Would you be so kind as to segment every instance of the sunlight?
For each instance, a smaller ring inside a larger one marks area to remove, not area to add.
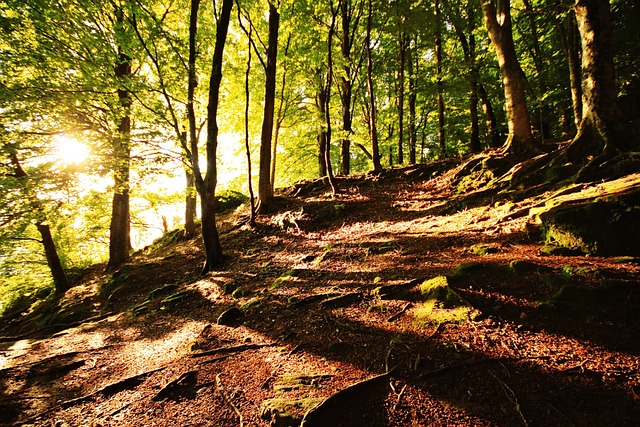
[[[67,135],[59,135],[54,138],[55,148],[55,156],[66,165],[78,165],[83,163],[89,156],[89,148],[84,144],[72,137]]]

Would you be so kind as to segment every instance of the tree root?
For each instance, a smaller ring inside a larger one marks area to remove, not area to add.
[[[132,389],[136,387],[146,380],[150,376],[155,373],[164,370],[166,367],[161,367],[111,383],[98,390],[83,396],[62,402],[24,421],[23,423],[29,424],[50,413],[60,409],[65,409],[90,400],[99,395],[110,396],[126,389]]]
[[[379,383],[388,379],[393,371],[393,370],[371,378],[354,384],[331,395],[321,403],[308,411],[304,416],[300,425],[300,427],[310,427],[320,425],[319,422],[322,416],[322,412],[329,411],[332,405],[341,400],[347,398],[351,395],[356,394],[360,394],[365,390]]]
[[[409,302],[397,313],[391,316],[387,319],[387,322],[392,322],[394,321],[404,314],[408,309],[412,307],[412,303],[410,302]]]
[[[268,347],[276,346],[276,343],[267,343],[265,344],[247,344],[235,346],[227,347],[223,347],[215,349],[192,354],[188,357],[195,358],[206,357],[219,354],[240,352]]]

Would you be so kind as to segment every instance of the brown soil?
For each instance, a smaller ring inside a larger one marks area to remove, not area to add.
[[[305,426],[513,426],[636,425],[640,418],[639,259],[541,255],[535,226],[529,223],[528,209],[545,197],[485,196],[482,203],[467,197],[466,209],[451,184],[453,173],[425,181],[426,169],[409,168],[390,171],[381,176],[339,180],[342,192],[334,199],[317,183],[296,187],[298,195],[279,198],[279,214],[259,217],[256,231],[238,225],[240,214],[227,215],[220,224],[223,246],[228,257],[224,270],[198,278],[203,259],[198,239],[140,252],[116,277],[122,287],[99,299],[98,287],[109,278],[94,267],[58,304],[82,307],[77,317],[109,316],[78,324],[72,322],[32,333],[0,344],[0,424],[48,426],[269,426],[260,416],[261,402],[274,398],[326,398],[354,384],[390,372],[332,400],[306,420]],[[481,314],[457,321],[416,321],[421,302],[414,296],[384,299],[373,290],[380,286],[405,283],[450,274],[452,288]],[[573,307],[570,300],[557,297],[561,288],[596,290],[605,285],[613,291],[611,301]],[[304,374],[309,381],[299,386],[282,387],[284,377]],[[228,325],[217,324],[218,317],[231,307],[242,308],[228,315]],[[146,306],[140,306],[152,291],[167,284],[178,285],[155,293]],[[493,248],[488,255],[474,254],[474,244]],[[468,262],[468,274],[451,274],[458,265]],[[6,332],[18,334],[16,327],[29,324],[27,315]],[[185,290],[184,297],[162,302],[169,295]],[[328,297],[351,294],[349,299],[325,302]],[[515,270],[508,267],[514,260],[528,261]]]

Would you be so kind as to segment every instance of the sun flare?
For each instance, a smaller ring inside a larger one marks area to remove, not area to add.
[[[78,165],[84,162],[89,157],[89,148],[84,144],[72,137],[68,136],[58,136],[55,138],[56,146],[56,155],[65,165]]]

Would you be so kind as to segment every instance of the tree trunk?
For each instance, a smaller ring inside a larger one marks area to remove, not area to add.
[[[327,67],[326,80],[324,84],[325,98],[325,106],[324,110],[325,116],[325,122],[326,126],[324,134],[324,156],[326,171],[326,176],[333,195],[337,195],[337,186],[335,182],[332,168],[330,155],[331,143],[331,133],[332,131],[330,115],[330,109],[331,87],[333,79],[333,68],[332,45],[335,29],[337,11],[332,10],[332,18],[327,40]]]
[[[350,174],[350,137],[352,130],[352,121],[351,108],[353,84],[351,77],[352,72],[351,63],[351,50],[352,46],[351,31],[351,26],[353,15],[352,5],[350,0],[341,0],[339,5],[340,7],[342,22],[342,31],[341,50],[344,62],[343,70],[343,74],[340,79],[341,87],[340,95],[341,97],[343,126],[342,129],[344,135],[341,142],[341,151],[340,174],[345,176]]]
[[[486,117],[487,132],[488,134],[490,146],[494,148],[497,148],[501,146],[500,134],[495,113],[487,92],[481,82],[478,86],[478,96]]]
[[[528,153],[535,149],[535,141],[531,129],[530,118],[527,106],[524,75],[516,55],[512,32],[512,26],[510,12],[510,0],[482,0],[482,7],[486,26],[492,42],[495,48],[500,69],[502,74],[509,135],[504,145],[504,151],[511,153]]]
[[[222,75],[223,54],[229,25],[231,11],[233,6],[233,0],[223,0],[216,27],[216,38],[212,62],[212,67],[209,88],[209,101],[207,109],[208,118],[207,123],[207,139],[206,144],[207,170],[204,178],[196,176],[196,182],[201,201],[202,233],[205,250],[206,260],[202,270],[203,274],[208,272],[221,265],[223,261],[223,255],[216,226],[215,209],[215,193],[217,182],[217,156],[218,134],[219,130],[217,120],[217,116]],[[195,149],[192,154],[194,165],[198,162],[198,153]]]
[[[407,63],[409,83],[408,106],[409,110],[409,121],[408,126],[409,136],[408,140],[409,148],[409,164],[416,164],[416,150],[417,140],[416,117],[416,103],[417,97],[416,86],[417,62],[417,57],[414,65],[414,48],[409,46],[408,53]]]
[[[368,7],[367,24],[365,45],[367,57],[367,83],[369,94],[369,132],[372,148],[373,171],[378,172],[382,170],[377,131],[376,115],[377,116],[375,97],[375,92],[373,80],[373,64],[371,44],[372,16],[372,0],[368,0]]]
[[[49,225],[39,221],[35,224],[40,234],[45,251],[46,260],[52,275],[56,295],[62,295],[70,288],[70,286],[56,249]]]
[[[185,237],[190,238],[195,235],[195,222],[197,206],[197,201],[194,177],[192,171],[185,167],[186,186],[185,205]]]
[[[583,117],[577,136],[568,148],[569,159],[576,162],[588,160],[590,156],[597,156],[601,154],[612,155],[618,152],[633,149],[638,146],[638,132],[625,118],[618,104],[614,70],[610,5],[608,0],[578,0],[574,9],[582,42],[583,111]]]
[[[245,99],[244,120],[245,142],[245,152],[247,160],[247,182],[250,198],[250,211],[249,226],[256,228],[256,212],[255,199],[252,181],[252,166],[250,145],[249,122],[250,94],[250,79],[252,54],[251,53],[253,40],[252,39],[252,28],[248,32],[247,62],[245,76]],[[270,167],[274,166],[275,152],[273,152],[273,157]],[[270,187],[273,188],[273,178],[270,176]],[[273,176],[274,171],[271,169],[271,176]],[[276,132],[278,132],[277,125],[276,127]],[[275,148],[275,142],[273,147]]]
[[[442,23],[439,0],[435,0],[435,43],[437,88],[438,110],[438,135],[441,157],[444,158],[447,156],[445,132],[445,116],[444,89],[442,75],[442,42],[441,27]]]
[[[269,2],[269,29],[265,75],[265,86],[264,109],[261,138],[260,153],[260,163],[258,193],[258,212],[265,213],[271,210],[273,202],[273,189],[271,185],[271,158],[275,103],[277,58],[278,39],[280,16],[279,12],[273,2]]]
[[[406,51],[406,35],[403,29],[399,35],[398,79],[397,82],[397,97],[398,119],[398,131],[397,154],[397,163],[401,165],[404,163],[403,150],[404,150],[403,143],[404,136],[403,132],[404,128],[404,117],[405,75]]]
[[[131,119],[130,115],[131,99],[129,92],[122,83],[130,78],[132,73],[131,59],[119,46],[118,61],[115,67],[115,76],[122,86],[117,91],[118,101],[123,110],[119,119],[117,134],[113,141],[114,171],[114,190],[110,228],[109,260],[106,271],[115,271],[128,261],[131,248],[130,233],[130,206],[129,201],[130,181],[130,145]],[[116,7],[116,22],[118,26],[122,26],[125,20],[123,11]]]
[[[452,24],[462,47],[469,71],[468,76],[470,89],[469,100],[469,112],[471,125],[470,144],[470,151],[473,153],[479,153],[482,149],[479,133],[478,102],[479,100],[479,67],[477,63],[476,52],[476,45],[474,33],[476,29],[474,6],[470,0],[467,5],[467,25],[468,39],[462,26],[456,19],[452,19]]]
[[[41,242],[45,250],[45,255],[54,283],[55,293],[59,295],[64,294],[70,287],[66,274],[63,268],[52,236],[50,231],[50,227],[42,220],[37,220],[35,224],[42,238]],[[13,167],[15,179],[23,180],[27,180],[27,174],[22,167],[18,157],[14,150],[7,150],[9,154],[11,166]],[[35,205],[37,211],[43,215],[41,204],[39,200],[36,200]]]
[[[570,10],[563,20],[561,27],[563,35],[563,43],[568,65],[574,121],[576,130],[578,129],[582,120],[582,92],[581,69],[581,46],[580,35],[578,30],[574,11]]]
[[[541,134],[543,140],[551,137],[548,114],[548,109],[544,100],[547,93],[547,88],[544,71],[543,62],[545,55],[539,42],[539,37],[537,25],[534,12],[529,0],[523,0],[531,31],[531,40],[532,54],[538,82],[537,95],[537,106],[538,124]]]

